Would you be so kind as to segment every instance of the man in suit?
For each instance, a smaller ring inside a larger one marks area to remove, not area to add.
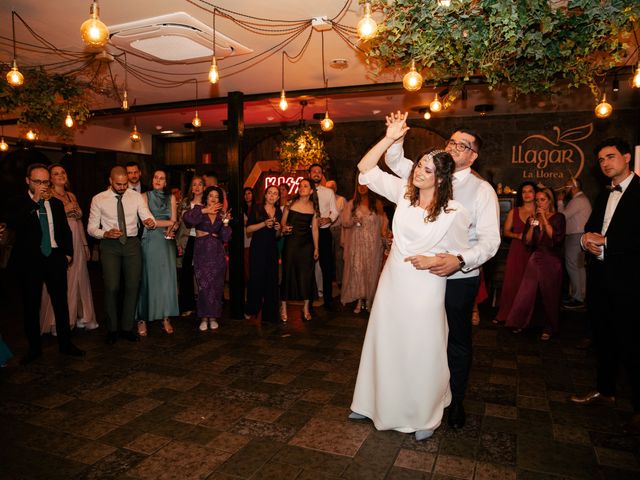
[[[580,242],[588,254],[587,281],[587,306],[591,323],[594,327],[594,339],[596,346],[597,372],[597,389],[582,396],[572,396],[571,400],[578,404],[604,403],[614,405],[618,365],[625,366],[632,389],[632,403],[634,414],[624,430],[633,434],[640,434],[640,357],[638,346],[640,339],[640,324],[637,311],[637,277],[640,267],[640,178],[631,171],[631,149],[627,142],[618,138],[611,138],[602,142],[595,150],[601,170],[611,182],[606,191],[598,196]]]
[[[29,191],[14,201],[7,218],[9,226],[16,230],[16,239],[9,265],[17,274],[22,285],[24,308],[24,326],[29,345],[29,352],[22,358],[21,364],[28,364],[42,355],[39,315],[43,283],[47,286],[50,295],[55,316],[57,335],[60,353],[80,357],[86,353],[73,345],[70,339],[69,312],[67,298],[67,269],[73,258],[72,236],[62,202],[53,197],[49,198],[50,176],[46,166],[42,164],[33,164],[28,167],[26,179]]]

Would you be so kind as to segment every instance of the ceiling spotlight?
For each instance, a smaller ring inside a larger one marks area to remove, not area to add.
[[[202,122],[198,114],[198,112],[196,109],[195,114],[195,115],[192,120],[191,123],[194,128],[199,128],[202,126]]]
[[[614,108],[607,102],[606,97],[606,93],[604,93],[601,101],[595,108],[595,113],[598,118],[606,118],[610,116]]]
[[[403,78],[403,87],[407,90],[411,92],[417,91],[421,88],[423,81],[422,76],[416,70],[415,64],[415,60],[412,60],[410,70]]]
[[[365,13],[364,17],[358,22],[357,27],[357,32],[360,38],[364,41],[370,40],[376,36],[377,27],[377,23],[372,19],[371,14],[371,7],[368,1],[365,5]]]
[[[430,108],[431,112],[438,112],[442,110],[442,104],[439,99],[438,93],[436,93],[434,99],[430,104]]]
[[[37,138],[37,133],[31,129],[30,129],[26,132],[25,136],[27,140],[32,141],[36,140]]]
[[[94,1],[90,8],[90,18],[83,23],[80,28],[82,40],[87,45],[91,47],[102,47],[109,41],[109,31],[107,27],[99,18],[99,7],[97,1]]]
[[[4,137],[0,137],[0,151],[5,152],[9,149],[9,145],[5,142]]]
[[[66,127],[71,128],[73,127],[74,123],[74,121],[71,115],[70,116],[70,112],[68,112],[64,122]]]
[[[639,63],[635,74],[633,78],[633,87],[636,88],[640,88],[640,63]]]
[[[286,95],[284,89],[281,92],[279,106],[282,111],[286,111],[288,107],[288,103],[286,97]]]
[[[130,134],[129,139],[134,143],[140,142],[142,138],[142,136],[138,130],[136,125],[134,122],[134,125],[133,129]]]

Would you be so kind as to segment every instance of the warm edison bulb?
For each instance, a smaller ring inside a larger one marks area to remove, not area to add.
[[[633,87],[636,88],[640,88],[640,63],[639,63],[634,77],[633,78]]]
[[[437,92],[434,99],[430,104],[430,110],[433,112],[438,112],[442,110],[442,104],[439,99]]]
[[[5,141],[3,137],[1,137],[0,140],[0,151],[5,152],[9,149],[9,146]]]
[[[425,120],[429,120],[431,117],[431,113],[428,111],[426,111],[423,116]]]
[[[193,118],[191,124],[192,122],[193,127],[198,128],[199,128],[202,126],[202,122],[200,118],[199,117],[197,109]]]
[[[21,86],[24,82],[24,78],[22,74],[19,70],[15,59],[14,58],[13,63],[11,70],[7,73],[6,77],[7,81],[11,86],[16,87]]]
[[[109,36],[109,31],[107,27],[99,18],[99,8],[97,3],[95,0],[90,7],[90,18],[83,22],[80,29],[83,42],[90,47],[102,47],[108,42]]]
[[[327,112],[326,110],[324,119],[320,121],[321,130],[327,132],[332,130],[334,125],[334,123],[329,116],[328,110]]]
[[[127,111],[129,108],[128,99],[128,95],[126,89],[123,94],[123,98],[121,108],[122,110]]]
[[[358,22],[357,27],[357,32],[360,38],[365,41],[374,38],[376,34],[377,28],[377,23],[372,19],[371,14],[371,10],[370,3],[367,2],[365,5],[365,16]]]
[[[410,71],[404,75],[403,80],[403,87],[407,90],[411,92],[419,90],[422,86],[423,80],[422,76],[416,70],[415,66],[415,62],[416,61],[412,60]]]
[[[280,103],[279,101],[279,106],[282,111],[286,111],[287,107],[288,109],[288,104],[285,93],[284,88],[281,92]]]
[[[215,56],[214,58],[213,56],[211,65],[208,76],[209,82],[212,84],[216,84],[220,78]]]
[[[37,136],[36,132],[35,132],[31,129],[29,129],[25,135],[26,139],[32,141],[36,140]]]
[[[595,107],[595,113],[598,118],[606,118],[610,116],[613,110],[612,106],[606,100],[606,94],[603,94],[603,97],[600,103]]]
[[[451,0],[438,0],[439,7],[440,6],[447,8],[451,6]]]
[[[135,143],[139,142],[141,139],[142,138],[140,133],[137,129],[137,125],[134,124],[134,127],[131,133],[130,134],[130,140]]]
[[[74,123],[74,121],[70,113],[68,113],[65,119],[65,123],[66,127],[71,128],[73,127]]]

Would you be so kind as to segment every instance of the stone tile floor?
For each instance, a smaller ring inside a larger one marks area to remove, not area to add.
[[[587,391],[594,383],[593,352],[575,349],[585,314],[564,312],[561,335],[543,343],[536,331],[517,336],[490,323],[492,311],[483,311],[481,325],[474,328],[475,355],[466,405],[469,419],[464,429],[455,432],[443,425],[428,441],[416,442],[410,434],[376,431],[368,421],[347,421],[367,317],[351,315],[350,310],[325,314],[320,306],[312,322],[303,322],[292,307],[287,326],[262,326],[257,322],[223,319],[217,332],[198,333],[196,319],[175,319],[175,336],[164,335],[159,324],[150,324],[148,337],[135,344],[120,340],[114,347],[104,344],[104,329],[76,333],[74,341],[88,352],[84,360],[59,357],[54,339],[47,339],[44,358],[24,368],[14,362],[0,372],[0,478],[5,479],[430,479],[558,480],[563,479],[640,479],[640,439],[623,435],[620,428],[630,414],[628,392],[622,379],[622,395],[615,408],[572,405],[566,400],[571,393]]]

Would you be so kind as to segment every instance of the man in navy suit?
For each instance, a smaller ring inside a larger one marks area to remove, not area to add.
[[[631,149],[627,142],[618,138],[611,138],[602,142],[595,150],[601,170],[610,180],[607,190],[598,197],[581,239],[582,246],[588,253],[587,286],[587,304],[591,323],[594,327],[597,363],[597,389],[582,396],[571,396],[573,403],[584,404],[597,403],[614,404],[618,366],[625,366],[632,390],[632,403],[634,414],[624,428],[628,433],[640,434],[640,357],[638,345],[640,340],[640,325],[638,321],[637,288],[637,278],[640,271],[640,178],[631,171]]]
[[[56,321],[56,327],[60,353],[80,357],[85,353],[70,342],[69,312],[67,297],[67,269],[73,259],[72,235],[62,202],[53,197],[49,198],[50,177],[47,167],[41,163],[28,166],[26,181],[29,190],[12,202],[11,212],[7,212],[8,225],[16,230],[16,238],[9,265],[17,274],[23,288],[24,316],[24,326],[30,349],[20,363],[25,364],[36,359],[42,355],[39,315],[43,284],[46,284],[51,299]]]

